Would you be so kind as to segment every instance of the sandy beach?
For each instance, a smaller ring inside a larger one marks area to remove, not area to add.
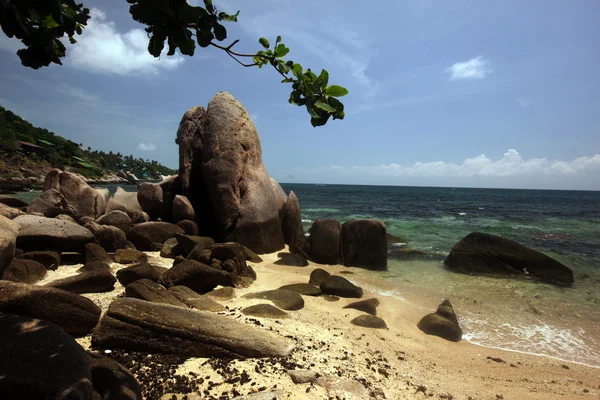
[[[323,266],[312,262],[308,267],[292,267],[276,265],[277,253],[262,255],[263,263],[251,263],[257,274],[257,279],[250,287],[236,289],[233,299],[218,301],[229,309],[222,314],[260,329],[291,338],[296,345],[292,354],[284,360],[247,359],[243,360],[212,360],[201,358],[180,359],[164,375],[152,377],[155,382],[160,381],[165,393],[169,393],[182,378],[202,377],[197,398],[231,398],[256,392],[271,393],[275,398],[304,399],[367,399],[420,399],[424,398],[469,399],[524,399],[595,398],[600,395],[600,369],[550,358],[476,346],[464,340],[456,343],[422,333],[415,324],[428,312],[433,312],[441,300],[431,302],[429,311],[426,304],[417,306],[393,297],[382,296],[372,290],[381,286],[371,272],[342,266]],[[370,329],[351,325],[350,320],[364,313],[357,310],[342,308],[357,299],[341,299],[331,302],[322,297],[304,296],[305,307],[298,311],[288,311],[288,318],[273,319],[244,316],[240,310],[250,305],[271,302],[264,300],[242,298],[243,294],[278,288],[284,284],[307,283],[313,269],[323,267],[332,274],[340,274],[365,289],[363,299],[376,297],[381,301],[377,315],[386,321],[389,329]],[[85,294],[105,311],[112,300],[123,295],[124,289],[118,282],[113,292]],[[315,383],[294,384],[285,369],[308,369],[320,376]],[[80,265],[68,265],[49,272],[41,284],[75,274]],[[148,252],[150,264],[169,268],[173,260],[159,257],[159,253]],[[90,336],[77,340],[85,349],[90,348]],[[126,266],[112,263],[113,272]],[[457,314],[460,321],[460,309],[456,309]]]

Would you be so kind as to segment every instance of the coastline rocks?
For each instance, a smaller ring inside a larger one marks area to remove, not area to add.
[[[376,316],[372,315],[361,315],[350,321],[354,325],[364,327],[376,329],[387,329],[387,325],[384,320]]]
[[[342,249],[344,265],[351,266],[362,267],[371,270],[383,271],[387,270],[387,237],[385,224],[379,220],[355,220],[345,222],[342,226]]]
[[[483,233],[476,232],[468,235],[455,245],[444,262],[451,271],[468,274],[498,277],[519,277],[562,286],[570,286],[573,282],[573,271],[561,263],[537,251],[505,238]]]
[[[275,195],[276,205],[280,220],[283,224],[284,214],[287,201],[287,197],[284,190],[278,182],[274,178],[270,177],[271,186],[274,194]]]
[[[138,224],[148,222],[150,221],[150,217],[147,213],[143,211],[140,211],[135,213],[131,216],[133,224]]]
[[[126,243],[126,236],[125,232],[115,226],[105,225],[101,225],[93,221],[85,224],[85,227],[93,233],[94,237],[94,241],[107,251],[112,252],[125,247]]]
[[[109,193],[107,189],[93,189],[82,179],[78,176],[69,172],[63,172],[56,169],[49,172],[44,183],[44,191],[52,188],[58,191],[62,194],[68,205],[69,211],[77,218],[88,216],[95,218],[105,213]]]
[[[155,282],[159,279],[160,276],[156,268],[147,262],[143,262],[138,264],[118,270],[116,274],[118,281],[124,286],[128,286],[129,284],[141,279],[148,279]]]
[[[16,217],[13,221],[17,223],[20,227],[17,239],[17,247],[24,250],[38,250],[51,249],[61,252],[78,251],[82,250],[86,243],[90,242],[94,236],[89,230],[74,223],[66,221],[30,215]]]
[[[444,300],[440,305],[435,313],[429,314],[422,318],[417,325],[420,330],[427,334],[441,337],[447,340],[457,342],[462,339],[462,331],[458,323],[458,320],[451,304],[448,300]]]
[[[110,265],[107,263],[102,262],[98,261],[94,261],[92,262],[86,263],[85,265],[77,270],[78,273],[82,273],[87,272],[99,270],[110,270]]]
[[[308,260],[302,254],[298,253],[279,253],[277,257],[281,257],[273,264],[280,265],[289,266],[304,267],[309,265]]]
[[[192,260],[186,260],[176,264],[161,275],[160,280],[166,287],[182,285],[186,286],[195,291],[201,293],[210,291],[217,286],[232,286],[233,283],[230,274],[225,271],[219,270],[199,262]]]
[[[45,266],[38,262],[30,259],[13,258],[13,259],[9,266],[5,269],[1,278],[8,281],[26,283],[34,283],[39,281],[47,275],[47,270]]]
[[[223,288],[215,289],[205,294],[205,296],[212,297],[215,299],[223,301],[229,300],[235,297],[235,289],[231,287],[221,287]]]
[[[272,318],[276,319],[281,318],[287,318],[289,315],[285,312],[274,306],[270,304],[259,304],[246,307],[241,310],[241,313],[248,316],[252,316],[266,318]]]
[[[123,211],[119,210],[115,210],[99,217],[96,222],[101,225],[105,225],[117,227],[127,233],[131,227],[132,223],[131,219],[127,213]]]
[[[135,377],[122,365],[111,359],[91,352],[87,352],[90,363],[93,388],[96,393],[100,396],[100,400],[143,400],[140,386]]]
[[[206,111],[204,107],[200,106],[195,106],[185,112],[180,122],[176,137],[176,142],[179,148],[179,179],[181,182],[183,194],[189,195],[190,191],[190,182],[193,170],[192,169],[194,162],[200,162],[194,156],[199,147],[202,147],[203,132],[206,119]]]
[[[146,222],[148,223],[143,223],[133,226],[127,235],[127,239],[133,243],[138,250],[150,250],[153,243],[160,243],[161,245],[168,239],[174,237],[178,234],[183,234],[185,231],[176,225],[165,222]]]
[[[377,308],[380,304],[380,301],[376,298],[372,298],[356,302],[351,303],[344,307],[344,309],[354,309],[365,312],[372,315],[377,315]]]
[[[63,213],[68,206],[64,197],[58,190],[50,189],[45,191],[38,197],[31,202],[27,208],[27,214],[40,213],[49,218],[53,218]]]
[[[44,266],[48,270],[56,270],[60,264],[60,257],[59,253],[52,251],[34,251],[19,255],[18,258],[36,261]]]
[[[199,230],[198,226],[194,221],[188,220],[184,220],[177,222],[176,225],[183,229],[184,233],[188,235],[189,235],[199,236]]]
[[[269,290],[265,291],[246,294],[242,297],[250,299],[264,299],[272,301],[279,308],[286,310],[294,311],[302,309],[304,306],[304,300],[300,294],[296,292],[287,290]]]
[[[0,216],[0,279],[4,271],[10,264],[15,256],[16,244],[19,229],[19,225],[13,221],[3,216]]]
[[[284,215],[282,223],[282,227],[285,243],[290,245],[290,252],[294,245],[298,250],[299,248],[301,254],[307,254],[309,251],[308,244],[304,233],[300,211],[300,208],[298,199],[293,191],[291,191],[288,196],[284,210]]]
[[[347,298],[361,298],[363,294],[363,289],[355,285],[345,278],[336,275],[332,275],[327,278],[320,284],[320,288],[323,293]]]
[[[94,262],[111,263],[112,261],[106,252],[103,247],[95,243],[88,243],[85,247],[85,262],[88,263]]]
[[[163,217],[163,188],[158,184],[144,182],[138,186],[137,199],[143,211],[147,213],[153,220]]]
[[[180,195],[176,195],[173,201],[172,208],[172,219],[173,223],[177,223],[184,220],[194,220],[195,215],[193,207],[187,197]]]
[[[331,276],[331,274],[323,269],[319,268],[317,268],[311,272],[309,280],[309,284],[317,286],[320,286],[322,282]]]
[[[2,344],[0,352],[0,398],[7,399],[58,399],[62,400],[71,399],[91,400],[93,391],[91,381],[91,373],[89,361],[86,353],[83,349],[74,339],[53,323],[23,316],[0,313],[0,340]]]
[[[45,286],[47,287],[51,287],[78,294],[89,293],[98,293],[112,291],[117,280],[112,274],[109,269],[98,269],[81,273],[77,275],[53,281]]]
[[[177,234],[175,237],[177,241],[179,250],[181,254],[185,256],[189,255],[191,251],[198,247],[196,250],[197,251],[207,248],[216,243],[212,238],[208,237],[195,236],[182,234]]]
[[[115,262],[122,264],[130,264],[139,263],[147,261],[147,255],[144,253],[135,249],[126,248],[124,249],[120,249],[115,252]]]
[[[161,285],[148,279],[140,279],[126,286],[126,296],[130,298],[134,298],[156,303],[167,304],[180,307],[187,307],[185,303],[181,302],[174,294]]]
[[[106,209],[106,214],[116,210],[122,211],[126,213],[132,218],[136,213],[142,212],[142,208],[138,200],[138,196],[137,192],[128,192],[118,186],[113,196],[108,202]]]
[[[170,238],[165,241],[162,246],[160,252],[160,256],[164,258],[174,258],[178,255],[180,254],[180,250],[178,246],[178,243],[177,238]]]
[[[310,228],[310,259],[315,262],[322,264],[328,264],[333,265],[341,263],[341,238],[342,228],[339,222],[335,220],[317,219]]]
[[[88,335],[97,323],[101,313],[100,308],[92,301],[82,296],[59,289],[43,286],[37,286],[0,280],[0,312],[20,315],[33,318],[40,318],[58,325],[66,332],[76,337]]]
[[[302,295],[313,296],[319,296],[322,294],[321,289],[311,284],[300,283],[295,284],[290,284],[282,286],[277,290],[286,290],[296,292]]]
[[[293,344],[287,339],[276,337],[226,317],[209,312],[185,309],[168,305],[151,303],[142,300],[125,298],[113,301],[92,335],[92,345],[162,353],[180,354],[192,357],[221,357],[234,358],[257,357],[284,357],[290,354]]]
[[[186,305],[191,308],[199,310],[215,312],[221,312],[227,310],[224,306],[216,302],[205,296],[199,294],[189,288],[185,286],[173,286],[168,289],[179,300]]]
[[[0,203],[0,216],[5,217],[12,220],[13,219],[20,215],[25,215],[25,212],[22,211],[16,208],[11,207],[4,204]]]

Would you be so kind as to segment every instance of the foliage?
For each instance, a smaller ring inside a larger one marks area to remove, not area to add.
[[[40,146],[44,149],[38,154],[34,152],[24,154],[30,158],[48,161],[54,167],[62,169],[68,167],[89,178],[101,176],[106,170],[114,172],[125,170],[133,173],[139,178],[145,177],[158,179],[162,175],[172,175],[177,172],[154,161],[137,159],[130,155],[125,157],[119,153],[97,151],[90,148],[83,150],[80,145],[61,136],[42,128],[35,127],[12,112],[0,106],[0,141],[2,145],[0,156],[8,158],[16,152],[19,148],[17,141],[29,142]]]
[[[344,105],[338,98],[349,93],[343,86],[329,85],[329,73],[323,69],[318,76],[309,69],[304,70],[300,64],[284,58],[290,50],[278,35],[272,48],[267,38],[259,38],[259,44],[264,48],[250,55],[232,50],[238,39],[226,46],[217,43],[227,39],[227,30],[224,24],[236,22],[240,12],[228,14],[217,9],[212,0],[204,0],[204,7],[191,5],[185,0],[126,0],[131,4],[130,13],[133,19],[147,26],[145,29],[149,37],[148,52],[158,58],[168,44],[168,56],[176,55],[177,48],[184,55],[193,56],[196,48],[196,43],[203,48],[211,46],[222,50],[244,67],[271,65],[283,78],[282,83],[291,83],[292,91],[288,100],[292,105],[305,106],[311,118],[311,124],[316,127],[326,124],[330,117],[334,119],[344,119]],[[61,64],[60,59],[65,56],[65,46],[59,39],[67,35],[71,43],[77,43],[73,35],[81,33],[89,18],[89,10],[73,0],[0,0],[0,23],[7,36],[20,38],[27,48],[17,51],[23,65],[36,68],[54,63]],[[241,59],[249,59],[247,63]]]

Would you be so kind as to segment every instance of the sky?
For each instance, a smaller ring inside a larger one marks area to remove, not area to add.
[[[343,98],[347,117],[313,129],[306,109],[288,104],[290,89],[271,68],[243,68],[219,49],[196,49],[196,56],[150,57],[144,27],[131,19],[125,0],[85,0],[93,15],[77,44],[68,46],[64,66],[54,65],[36,71],[23,67],[15,53],[22,45],[0,32],[0,104],[33,123],[93,149],[131,154],[177,168],[176,130],[184,112],[195,105],[206,105],[218,91],[229,91],[245,106],[260,134],[266,171],[279,182],[515,188],[582,189],[600,190],[600,54],[598,50],[600,2],[592,0],[566,1],[401,0],[356,3],[340,0],[264,0],[258,1],[212,0],[217,7],[228,12],[240,11],[238,24],[228,24],[227,44],[238,38],[237,50],[251,53],[259,50],[258,37],[274,40],[279,34],[291,50],[287,57],[318,73],[323,68],[329,71],[330,83],[345,86],[351,92]]]

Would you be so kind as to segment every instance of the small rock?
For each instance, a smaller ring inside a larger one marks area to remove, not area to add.
[[[287,318],[289,314],[270,304],[258,304],[256,305],[248,306],[240,311],[245,315],[260,317],[265,318]]]
[[[296,292],[302,295],[313,296],[318,296],[322,294],[321,290],[317,287],[310,284],[298,283],[296,284],[292,284],[281,286],[278,290],[288,290]]]
[[[354,318],[351,322],[353,325],[370,328],[379,329],[387,329],[387,325],[384,320],[376,316],[372,315],[361,315],[361,316]]]
[[[276,306],[285,310],[301,310],[304,306],[304,300],[301,295],[295,292],[287,290],[269,290],[267,291],[258,292],[254,293],[250,293],[243,296],[244,298],[257,299],[264,299],[272,301]]]
[[[328,294],[336,295],[341,297],[354,298],[360,298],[363,294],[363,289],[353,284],[345,278],[338,276],[333,275],[327,278],[321,283],[320,288],[323,293]]]
[[[365,312],[372,315],[377,315],[377,307],[381,302],[376,298],[372,298],[370,299],[364,300],[356,302],[351,303],[344,307],[346,309],[351,308],[349,309],[354,309]]]
[[[316,372],[308,370],[287,370],[288,375],[292,378],[292,381],[296,384],[311,383],[316,380],[317,376]]]
[[[317,269],[313,270],[310,275],[309,284],[317,286],[321,286],[320,285],[323,281],[331,276],[331,274],[323,269],[317,268]]]

